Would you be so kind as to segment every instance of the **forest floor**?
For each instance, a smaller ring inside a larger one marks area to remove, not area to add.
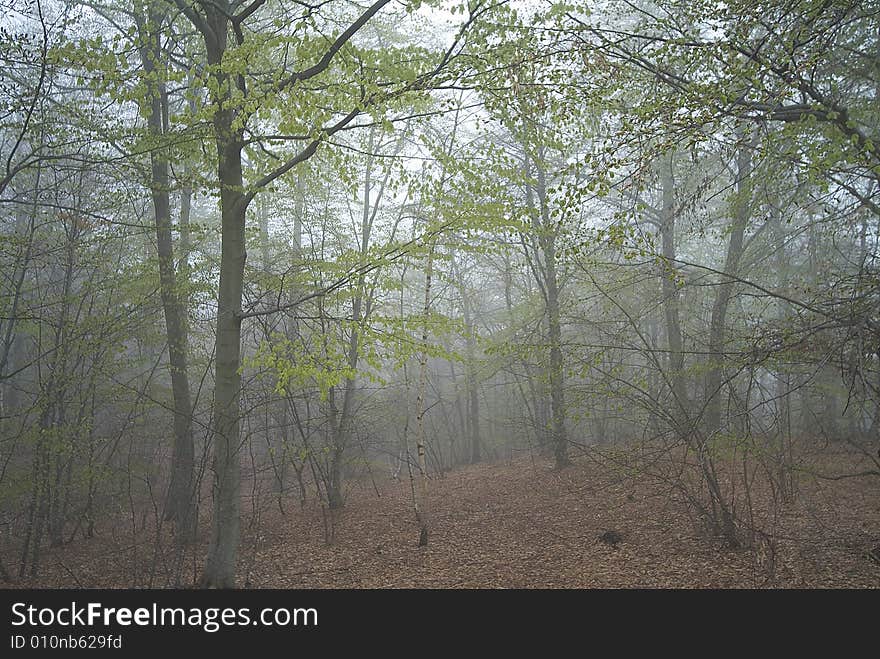
[[[259,514],[248,523],[246,504],[241,564],[242,584],[252,588],[752,588],[757,587],[880,588],[880,563],[873,554],[880,543],[880,477],[828,481],[812,479],[801,484],[798,502],[775,509],[775,540],[735,550],[699,531],[681,500],[649,479],[615,475],[598,461],[582,458],[569,468],[555,472],[546,459],[525,457],[510,462],[463,467],[430,481],[430,540],[427,547],[418,547],[418,527],[414,518],[409,480],[373,483],[371,479],[352,485],[346,506],[335,519],[333,541],[327,542],[329,518],[314,500],[303,505],[289,497],[280,506],[264,495]],[[146,537],[136,553],[122,540],[100,536],[46,552],[41,577],[17,582],[16,587],[130,587],[132,573],[143,575],[151,541]],[[621,537],[613,546],[599,538],[611,529]],[[197,571],[200,557],[187,568]]]

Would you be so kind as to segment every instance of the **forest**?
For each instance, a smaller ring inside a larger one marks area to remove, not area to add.
[[[878,588],[880,579],[880,3],[872,0],[142,0],[0,0],[0,588]]]

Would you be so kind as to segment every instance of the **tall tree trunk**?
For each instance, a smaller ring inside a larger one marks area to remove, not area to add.
[[[679,289],[676,279],[676,212],[674,202],[674,156],[670,156],[668,162],[663,162],[661,173],[662,215],[660,227],[663,268],[661,274],[661,285],[666,336],[673,403],[671,414],[678,435],[683,439],[688,439],[690,432],[690,416],[686,382],[684,370],[684,345],[680,319]]]
[[[328,494],[328,503],[331,509],[341,508],[344,502],[342,494],[343,480],[343,460],[350,438],[352,417],[354,410],[354,402],[357,391],[356,371],[358,367],[362,324],[368,321],[371,312],[372,296],[367,289],[366,273],[362,272],[358,277],[355,286],[355,296],[352,303],[352,326],[347,349],[347,363],[352,374],[345,382],[342,409],[334,432],[331,465],[330,490]],[[368,139],[361,213],[361,243],[359,247],[362,265],[366,262],[371,242],[372,228],[391,173],[390,168],[385,174],[373,196],[373,177],[375,141],[377,129],[372,127]],[[395,158],[403,147],[403,139],[399,139],[394,152]]]
[[[45,379],[41,378],[39,384],[43,400],[39,423],[40,430],[34,453],[33,488],[19,574],[23,577],[29,559],[31,576],[37,576],[43,535],[47,525],[52,532],[50,515],[56,488],[52,487],[52,472],[54,463],[57,475],[64,448],[51,438],[54,433],[66,431],[63,427],[66,413],[67,393],[72,381],[72,375],[69,371],[68,354],[70,347],[68,336],[68,327],[74,325],[70,317],[70,309],[73,298],[74,274],[78,251],[76,221],[71,219],[72,224],[67,234],[67,242],[65,246],[64,271],[61,289],[61,301],[54,333],[51,353],[53,357],[52,364]]]
[[[190,167],[186,166],[184,172],[185,179],[181,188],[178,229],[179,233],[179,243],[177,272],[179,276],[179,280],[187,284],[189,283],[190,275],[189,258],[191,250],[191,225],[190,221],[191,215],[192,194],[193,190]],[[189,295],[187,290],[179,291],[181,303],[184,309],[189,309]]]
[[[242,168],[242,156],[245,119],[248,111],[240,100],[249,96],[244,72],[228,73],[229,61],[224,62],[230,33],[243,45],[248,31],[242,29],[242,23],[262,6],[262,2],[255,2],[242,9],[239,3],[226,0],[174,0],[175,5],[200,33],[205,46],[213,128],[217,151],[217,180],[220,189],[221,237],[220,281],[218,295],[215,367],[213,431],[214,449],[214,516],[212,538],[201,582],[204,586],[234,587],[240,528],[240,437],[241,339],[243,276],[246,258],[245,219],[247,208],[256,191],[245,192]],[[349,39],[386,5],[388,0],[377,0],[354,21],[325,51],[320,63],[298,73],[312,77],[324,71],[341,45]],[[326,136],[345,127],[359,114],[360,110],[353,110],[319,138],[310,142],[294,157],[254,184],[260,189],[313,156]],[[295,76],[282,85],[291,84]]]
[[[731,278],[738,275],[743,250],[745,230],[750,216],[751,180],[751,150],[756,142],[741,133],[738,135],[740,143],[737,153],[736,193],[732,207],[732,219],[727,254],[723,270],[726,274],[718,286],[711,317],[708,351],[709,355],[705,387],[705,425],[709,435],[722,429],[722,393],[724,374],[726,320],[730,302],[736,282]]]
[[[473,364],[473,347],[468,350],[470,363],[467,373],[468,405],[468,412],[470,421],[471,445],[471,451],[470,460],[471,464],[478,464],[482,459],[482,445],[480,427],[480,419],[478,389],[476,370]]]
[[[265,196],[256,200],[256,212],[259,230],[260,248],[260,266],[264,272],[270,272],[270,261],[268,215],[268,210],[266,207]]]
[[[537,193],[541,223],[539,243],[541,245],[546,307],[548,326],[550,381],[552,439],[556,468],[562,468],[570,464],[565,423],[566,414],[564,396],[564,365],[562,347],[560,312],[560,288],[558,278],[556,248],[557,231],[550,224],[546,179],[543,162],[536,162]]]
[[[559,298],[560,288],[558,279],[556,249],[557,230],[551,226],[547,201],[546,177],[542,160],[544,148],[539,146],[537,158],[532,159],[528,151],[528,144],[524,144],[524,166],[526,177],[532,177],[531,166],[535,167],[536,184],[527,183],[526,188],[526,205],[534,211],[533,221],[534,235],[530,236],[532,257],[530,262],[534,277],[540,289],[544,301],[547,320],[547,338],[549,346],[550,424],[551,443],[557,469],[561,469],[570,464],[565,424],[564,381],[564,366],[561,342],[560,307]]]
[[[788,364],[777,363],[775,388],[777,428],[777,444],[776,448],[777,478],[783,497],[790,498],[794,490],[794,473],[790,470],[793,460],[792,450],[791,375]],[[779,211],[773,206],[771,210],[771,226],[775,243],[777,280],[777,289],[784,292],[788,288],[790,264],[785,232]],[[784,325],[791,311],[791,304],[781,298],[778,302],[778,319]]]
[[[351,418],[353,413],[357,382],[355,374],[359,361],[361,324],[369,314],[365,307],[369,308],[370,303],[366,296],[366,275],[362,272],[357,279],[355,287],[355,296],[352,303],[352,325],[347,350],[347,364],[352,374],[345,381],[342,408],[334,431],[328,497],[328,504],[331,509],[339,509],[344,505],[343,488],[343,462],[351,431]],[[362,259],[366,259],[370,243],[372,226],[388,177],[382,182],[375,199],[372,198],[373,178],[372,180],[376,129],[372,128],[369,134],[364,179],[364,188],[361,212],[361,235],[360,254]]]
[[[162,48],[159,35],[164,18],[155,4],[151,4],[146,17],[137,17],[142,46],[139,50],[145,77],[149,82],[149,103],[148,130],[155,143],[150,152],[151,172],[150,186],[155,222],[161,297],[166,328],[174,413],[174,438],[171,479],[164,503],[164,519],[177,523],[177,541],[186,544],[191,539],[194,521],[193,473],[195,460],[192,427],[192,405],[188,378],[186,308],[181,302],[176,280],[171,218],[169,165],[161,143],[164,138],[167,126],[168,99],[160,67]]]
[[[476,354],[476,325],[470,298],[463,277],[453,256],[451,260],[453,273],[456,279],[461,299],[462,311],[465,327],[466,355],[466,371],[465,376],[467,415],[467,435],[470,441],[470,454],[468,458],[471,464],[478,464],[482,459],[482,446],[480,428],[478,379],[475,362]],[[455,401],[460,406],[458,396]]]
[[[566,467],[570,462],[568,455],[568,446],[565,423],[564,380],[564,365],[561,344],[561,332],[559,302],[559,293],[556,272],[554,240],[550,240],[545,248],[547,263],[547,293],[548,335],[550,346],[550,375],[552,430],[554,453],[557,468]]]
[[[235,586],[235,577],[240,538],[240,463],[241,313],[244,268],[246,259],[245,228],[246,201],[243,195],[242,152],[243,146],[241,128],[237,127],[233,110],[229,77],[223,70],[222,61],[227,45],[227,17],[220,7],[209,3],[203,3],[208,30],[203,34],[215,90],[213,123],[217,152],[217,174],[220,188],[221,230],[221,252],[215,353],[214,423],[213,428],[214,516],[211,541],[201,583],[203,587],[231,588]]]
[[[462,399],[463,395],[460,388],[454,360],[450,359],[448,362],[449,366],[451,379],[455,392],[455,397],[453,403],[459,428],[460,436],[469,438],[470,434],[469,422],[462,405]],[[453,434],[457,431],[453,428],[452,432]],[[465,390],[465,396],[468,394]]]
[[[480,423],[479,396],[476,362],[476,324],[473,311],[463,282],[460,283],[462,295],[466,337],[466,356],[467,360],[466,373],[466,385],[468,396],[467,408],[468,412],[468,423],[470,434],[470,464],[478,464],[482,459],[482,443]]]
[[[305,185],[306,181],[305,174],[305,167],[301,166],[297,169],[296,188],[296,195],[294,203],[293,247],[295,256],[297,260],[301,257],[302,243],[302,230],[304,217],[305,201]]]
[[[433,272],[433,261],[435,244],[433,238],[430,243],[426,263],[424,293],[423,322],[421,341],[421,352],[419,360],[419,374],[416,413],[417,430],[416,439],[418,464],[421,474],[421,490],[420,503],[417,510],[420,531],[419,546],[427,546],[429,537],[429,505],[428,474],[426,456],[426,437],[424,419],[426,408],[425,401],[428,371],[428,318],[431,308],[431,292]]]

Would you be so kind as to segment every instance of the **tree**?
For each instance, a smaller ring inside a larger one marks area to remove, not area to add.
[[[242,293],[245,259],[245,220],[247,208],[259,191],[313,156],[327,139],[350,126],[365,109],[428,86],[446,65],[457,48],[455,44],[427,67],[416,62],[416,70],[390,68],[390,81],[355,79],[349,84],[355,87],[336,100],[338,115],[327,124],[317,107],[306,107],[306,117],[298,118],[306,130],[305,146],[268,172],[245,183],[243,152],[246,143],[256,140],[245,138],[248,122],[262,106],[304,94],[304,86],[326,73],[341,60],[349,67],[356,67],[363,60],[357,48],[348,46],[356,34],[388,4],[388,0],[377,0],[348,22],[348,26],[329,42],[319,38],[300,43],[295,27],[308,25],[311,15],[285,17],[282,22],[293,28],[291,39],[312,62],[296,70],[285,70],[262,87],[254,69],[249,70],[247,56],[253,43],[260,44],[260,39],[251,35],[268,8],[264,0],[242,3],[175,0],[176,5],[200,34],[205,48],[205,80],[211,99],[209,110],[217,151],[217,184],[219,188],[222,240],[218,302],[214,406],[215,514],[211,546],[202,581],[203,586],[233,587],[239,535],[239,404],[241,352]],[[271,56],[259,64],[274,61]]]
[[[195,525],[195,517],[193,497],[195,456],[192,425],[192,409],[187,361],[188,336],[186,322],[188,311],[178,283],[173,246],[169,165],[163,141],[167,139],[169,107],[164,70],[166,57],[162,41],[163,26],[167,19],[167,6],[158,2],[149,2],[143,7],[136,7],[132,15],[137,27],[138,51],[147,92],[143,100],[144,112],[147,116],[148,133],[153,144],[150,150],[150,185],[156,231],[160,285],[168,348],[174,410],[174,441],[171,479],[165,503],[165,518],[178,524],[178,539],[184,543],[191,540]]]

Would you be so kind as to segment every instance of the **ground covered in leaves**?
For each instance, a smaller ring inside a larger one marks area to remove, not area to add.
[[[260,497],[260,511],[245,522],[241,563],[242,585],[257,588],[730,588],[774,587],[873,588],[880,586],[880,566],[876,549],[880,543],[880,477],[802,482],[797,502],[778,507],[773,540],[733,549],[702,531],[674,492],[649,479],[615,474],[597,459],[581,458],[570,468],[555,472],[547,460],[527,456],[509,462],[460,468],[430,482],[430,540],[427,547],[418,547],[418,528],[413,515],[410,482],[364,480],[351,486],[346,507],[333,519],[314,499],[302,506],[292,497],[277,501],[268,493]],[[17,586],[160,586],[162,566],[157,564],[148,533],[133,544],[121,536],[80,540],[47,553],[40,577],[18,581]],[[186,580],[196,574],[206,545],[202,542],[183,570]]]

